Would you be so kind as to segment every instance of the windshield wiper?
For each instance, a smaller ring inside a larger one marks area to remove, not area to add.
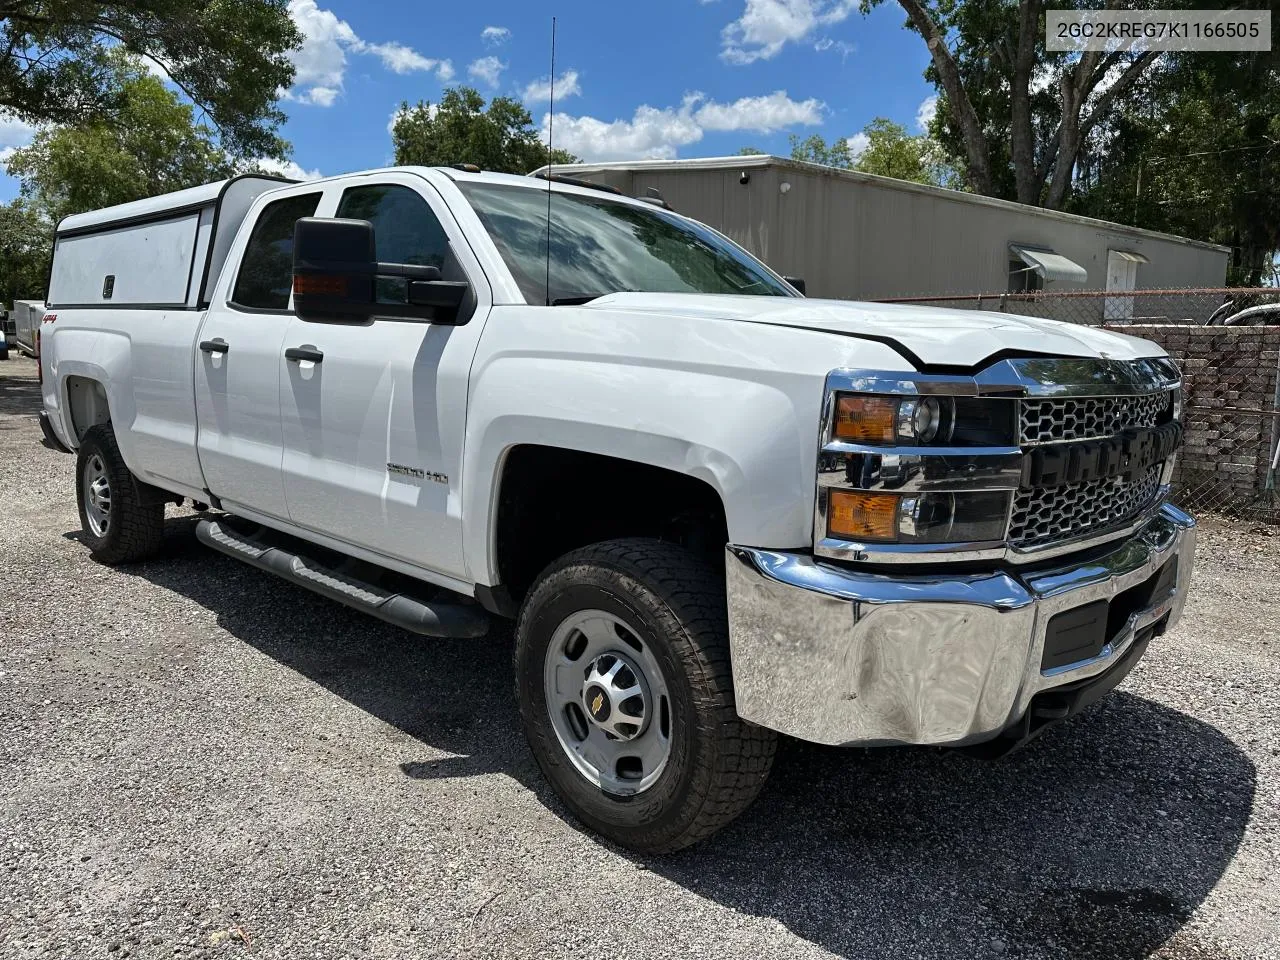
[[[582,305],[607,294],[597,293],[595,294],[587,294],[565,297],[554,298],[550,302],[552,306],[569,305]]]

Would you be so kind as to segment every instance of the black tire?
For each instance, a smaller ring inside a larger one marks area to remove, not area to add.
[[[731,676],[725,593],[722,577],[683,548],[653,540],[627,539],[601,543],[565,554],[542,573],[524,601],[517,621],[514,659],[516,690],[525,732],[537,762],[559,796],[582,822],[620,845],[645,854],[672,852],[710,836],[743,812],[758,795],[769,774],[776,750],[777,734],[742,721],[736,713]],[[556,628],[573,612],[600,608],[622,619],[646,643],[652,643],[671,703],[671,747],[666,766],[654,784],[639,794],[625,797],[607,793],[575,768],[558,740],[549,715],[543,677],[544,659]]]
[[[121,457],[114,433],[109,424],[101,424],[90,428],[83,437],[78,451],[76,481],[77,499],[84,538],[94,558],[108,565],[143,560],[153,556],[162,546],[164,531],[164,502],[142,503],[139,497],[139,486]],[[95,457],[101,458],[112,497],[104,531],[100,535],[94,532],[86,510],[86,472]]]

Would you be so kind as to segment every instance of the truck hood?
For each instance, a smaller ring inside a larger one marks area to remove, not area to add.
[[[584,306],[589,309],[647,312],[693,319],[732,320],[856,337],[897,345],[903,352],[926,366],[976,367],[997,352],[1127,360],[1166,355],[1155,343],[1098,328],[995,312],[801,298],[652,293],[614,293],[591,301]]]

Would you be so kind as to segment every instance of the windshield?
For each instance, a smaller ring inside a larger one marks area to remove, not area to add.
[[[661,210],[594,197],[558,192],[551,193],[550,266],[550,296],[547,289],[547,191],[525,187],[477,182],[458,183],[496,245],[528,303],[581,303],[598,296],[623,291],[795,296],[795,292],[744,251],[702,226]]]

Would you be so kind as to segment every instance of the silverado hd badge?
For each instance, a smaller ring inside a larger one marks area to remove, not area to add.
[[[447,485],[449,481],[448,476],[442,473],[427,471],[420,468],[387,462],[386,466],[389,473],[420,479],[429,479],[437,483]]]

